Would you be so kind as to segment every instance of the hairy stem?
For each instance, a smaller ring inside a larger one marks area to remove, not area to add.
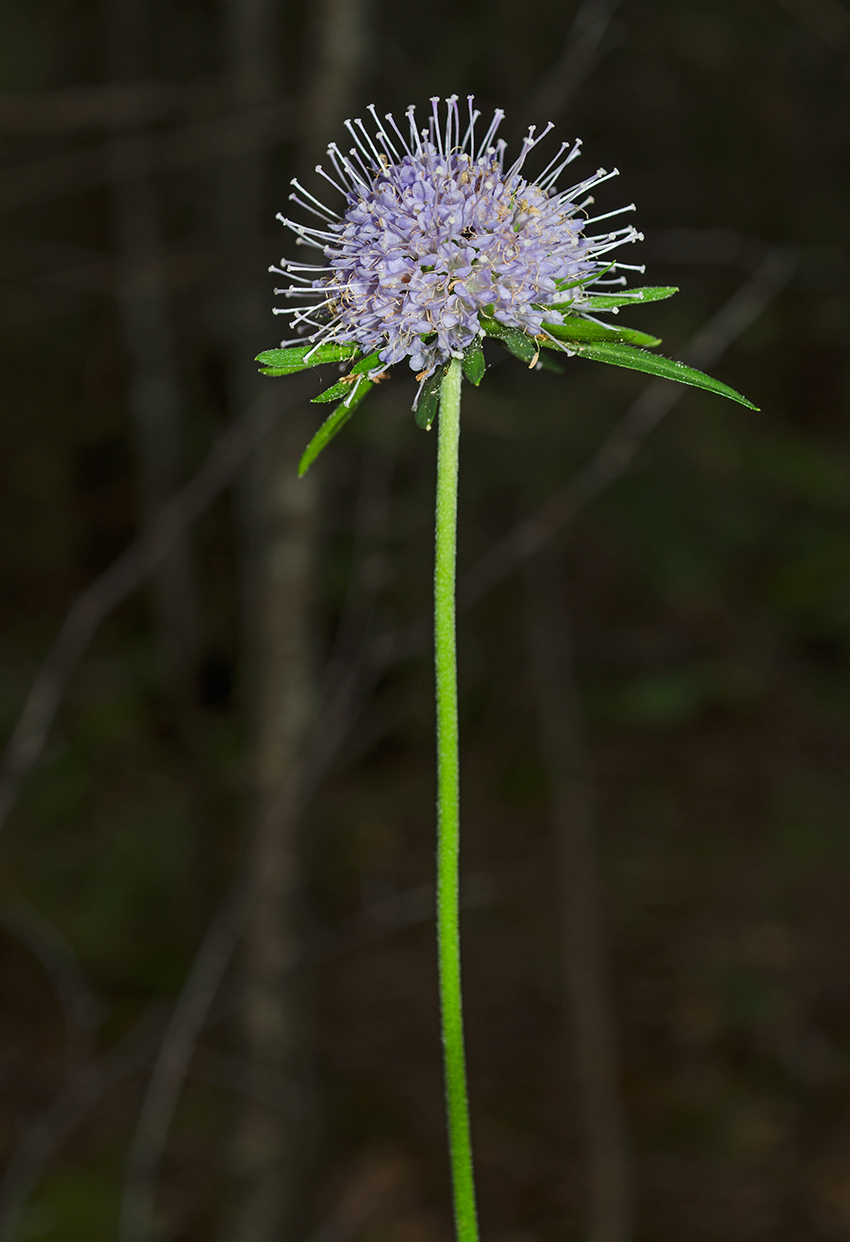
[[[438,433],[435,559],[435,662],[436,666],[438,787],[437,915],[440,998],[449,1143],[457,1242],[477,1242],[478,1237],[468,1105],[463,1028],[460,968],[458,863],[459,859],[459,778],[456,635],[456,543],[461,381],[461,362],[453,358],[442,381]]]

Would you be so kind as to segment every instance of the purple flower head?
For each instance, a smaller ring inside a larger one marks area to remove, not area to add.
[[[598,276],[624,266],[605,257],[618,245],[641,238],[632,226],[587,237],[585,208],[594,201],[588,191],[614,174],[601,170],[564,191],[556,189],[557,180],[580,151],[580,143],[565,143],[534,182],[521,176],[527,155],[553,127],[550,122],[538,137],[531,126],[516,162],[505,168],[505,141],[495,138],[504,114],[498,109],[482,137],[476,138],[477,113],[469,96],[469,119],[463,134],[456,95],[447,100],[444,124],[434,98],[428,129],[418,130],[413,105],[406,112],[410,132],[405,136],[389,113],[384,126],[371,106],[374,134],[359,119],[345,124],[355,144],[346,155],[333,143],[327,148],[334,175],[316,169],[342,197],[341,211],[330,210],[296,183],[291,198],[322,221],[318,229],[278,216],[296,234],[298,243],[322,251],[325,262],[319,265],[285,261],[271,270],[286,275],[292,284],[275,292],[297,302],[274,311],[288,316],[298,337],[280,344],[350,342],[381,359],[376,371],[407,358],[421,382],[447,359],[461,355],[482,332],[480,314],[536,337],[544,331],[543,320],[559,323],[562,317],[551,309],[571,286],[571,302],[578,311],[586,287],[600,284]],[[613,275],[605,284],[625,284],[624,278]]]

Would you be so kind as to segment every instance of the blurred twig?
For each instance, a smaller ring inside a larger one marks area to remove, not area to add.
[[[72,1078],[92,1060],[96,1032],[105,1014],[104,1004],[89,986],[71,945],[53,924],[49,922],[22,897],[0,909],[0,920],[10,932],[18,938],[43,965],[64,1012],[66,1073]]]
[[[244,891],[238,880],[225,896],[208,929],[170,1018],[166,1021],[159,1005],[152,1007],[128,1035],[95,1062],[78,1073],[73,1080],[23,1136],[0,1180],[0,1242],[12,1242],[26,1204],[48,1160],[84,1121],[111,1089],[157,1056],[142,1112],[150,1119],[149,1152],[159,1161],[186,1074],[230,1091],[253,1094],[271,1108],[282,1110],[291,1119],[297,1112],[297,1100],[287,1083],[268,1075],[259,1075],[233,1058],[205,1048],[197,1049],[198,1062],[191,1064],[199,1034],[208,1021],[215,996],[234,949],[244,908],[239,901]],[[434,885],[423,885],[376,901],[339,927],[318,935],[310,950],[310,957],[323,961],[379,941],[395,932],[434,918]],[[463,880],[461,892],[463,908],[478,908],[492,901],[495,890],[490,876],[471,876]],[[302,959],[293,959],[289,969],[296,969]],[[154,1145],[154,1130],[160,1136]]]
[[[123,1080],[145,1064],[160,1042],[162,1031],[161,1007],[157,1005],[146,1012],[130,1033],[96,1061],[79,1071],[38,1120],[28,1128],[13,1154],[0,1182],[0,1242],[11,1242],[18,1234],[18,1229],[26,1203],[38,1181],[45,1163],[91,1112],[92,1108]]]
[[[563,46],[554,64],[539,86],[526,109],[527,115],[539,124],[540,119],[556,120],[563,112],[574,95],[598,62],[600,46],[610,26],[611,21],[622,0],[582,0],[570,26]]]
[[[574,1039],[576,1072],[586,1138],[590,1187],[589,1242],[628,1242],[633,1232],[631,1178],[625,1119],[618,1089],[617,1034],[603,932],[603,910],[595,852],[591,789],[580,699],[574,678],[568,616],[562,600],[557,562],[547,549],[526,561],[526,628],[541,751],[549,771],[553,824],[559,867],[564,972]]]
[[[275,410],[261,402],[238,419],[218,438],[200,470],[184,485],[121,556],[77,597],[34,681],[7,746],[0,775],[0,829],[5,824],[20,787],[42,755],[47,737],[74,671],[102,621],[132,591],[137,588],[172,545],[209,506],[229,482],[254,445],[264,438],[279,411],[299,402],[304,388],[291,381],[282,397],[282,404]]]
[[[220,905],[206,932],[171,1016],[160,1044],[130,1148],[119,1230],[120,1242],[133,1242],[154,1236],[154,1190],[168,1132],[196,1044],[232,955],[243,923],[245,894],[244,878],[240,874]]]

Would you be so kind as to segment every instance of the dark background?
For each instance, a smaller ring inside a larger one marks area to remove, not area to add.
[[[0,455],[0,716],[8,733],[0,889],[2,1023],[0,1237],[8,1241],[441,1242],[451,1237],[433,951],[433,712],[428,630],[435,441],[412,424],[413,378],[400,366],[300,485],[294,463],[320,416],[307,403],[328,377],[261,380],[251,359],[281,337],[267,265],[292,248],[277,223],[293,173],[311,169],[344,117],[456,92],[505,109],[512,148],[531,119],[586,142],[576,176],[617,164],[622,175],[598,190],[599,211],[634,200],[646,241],[622,256],[682,293],[628,319],[750,396],[761,412],[575,359],[558,378],[497,356],[480,390],[464,389],[459,570],[471,602],[460,618],[465,972],[470,1074],[483,1236],[489,1242],[587,1239],[597,1242],[829,1242],[850,1237],[850,440],[848,436],[848,93],[850,14],[843,0],[525,0],[404,6],[379,0],[6,0],[0,12],[0,306],[3,391]],[[505,537],[554,496],[531,557]]]

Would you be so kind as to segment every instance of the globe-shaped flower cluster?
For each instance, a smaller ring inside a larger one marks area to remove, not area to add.
[[[406,358],[422,382],[450,357],[461,355],[482,332],[482,315],[535,337],[544,332],[544,321],[561,322],[554,305],[565,300],[565,287],[576,310],[587,288],[626,282],[611,269],[629,266],[606,259],[609,250],[641,236],[630,226],[588,237],[586,212],[594,185],[617,173],[603,170],[561,192],[555,186],[564,169],[579,153],[581,143],[565,144],[533,183],[521,175],[527,155],[552,128],[551,122],[537,138],[531,126],[515,163],[505,169],[505,141],[495,138],[504,113],[498,109],[482,137],[475,139],[479,115],[470,96],[468,120],[462,135],[457,97],[449,98],[443,121],[434,98],[428,129],[418,130],[413,106],[406,113],[409,131],[405,137],[389,113],[384,126],[372,107],[373,133],[359,120],[345,123],[356,145],[345,155],[335,143],[327,148],[334,175],[316,167],[344,199],[339,212],[330,209],[296,183],[293,199],[322,220],[317,228],[279,217],[297,236],[298,242],[323,252],[323,264],[284,261],[272,270],[290,277],[290,286],[275,291],[296,303],[275,310],[289,316],[297,337],[281,344],[340,342],[356,344],[365,354],[378,354],[377,371]]]

